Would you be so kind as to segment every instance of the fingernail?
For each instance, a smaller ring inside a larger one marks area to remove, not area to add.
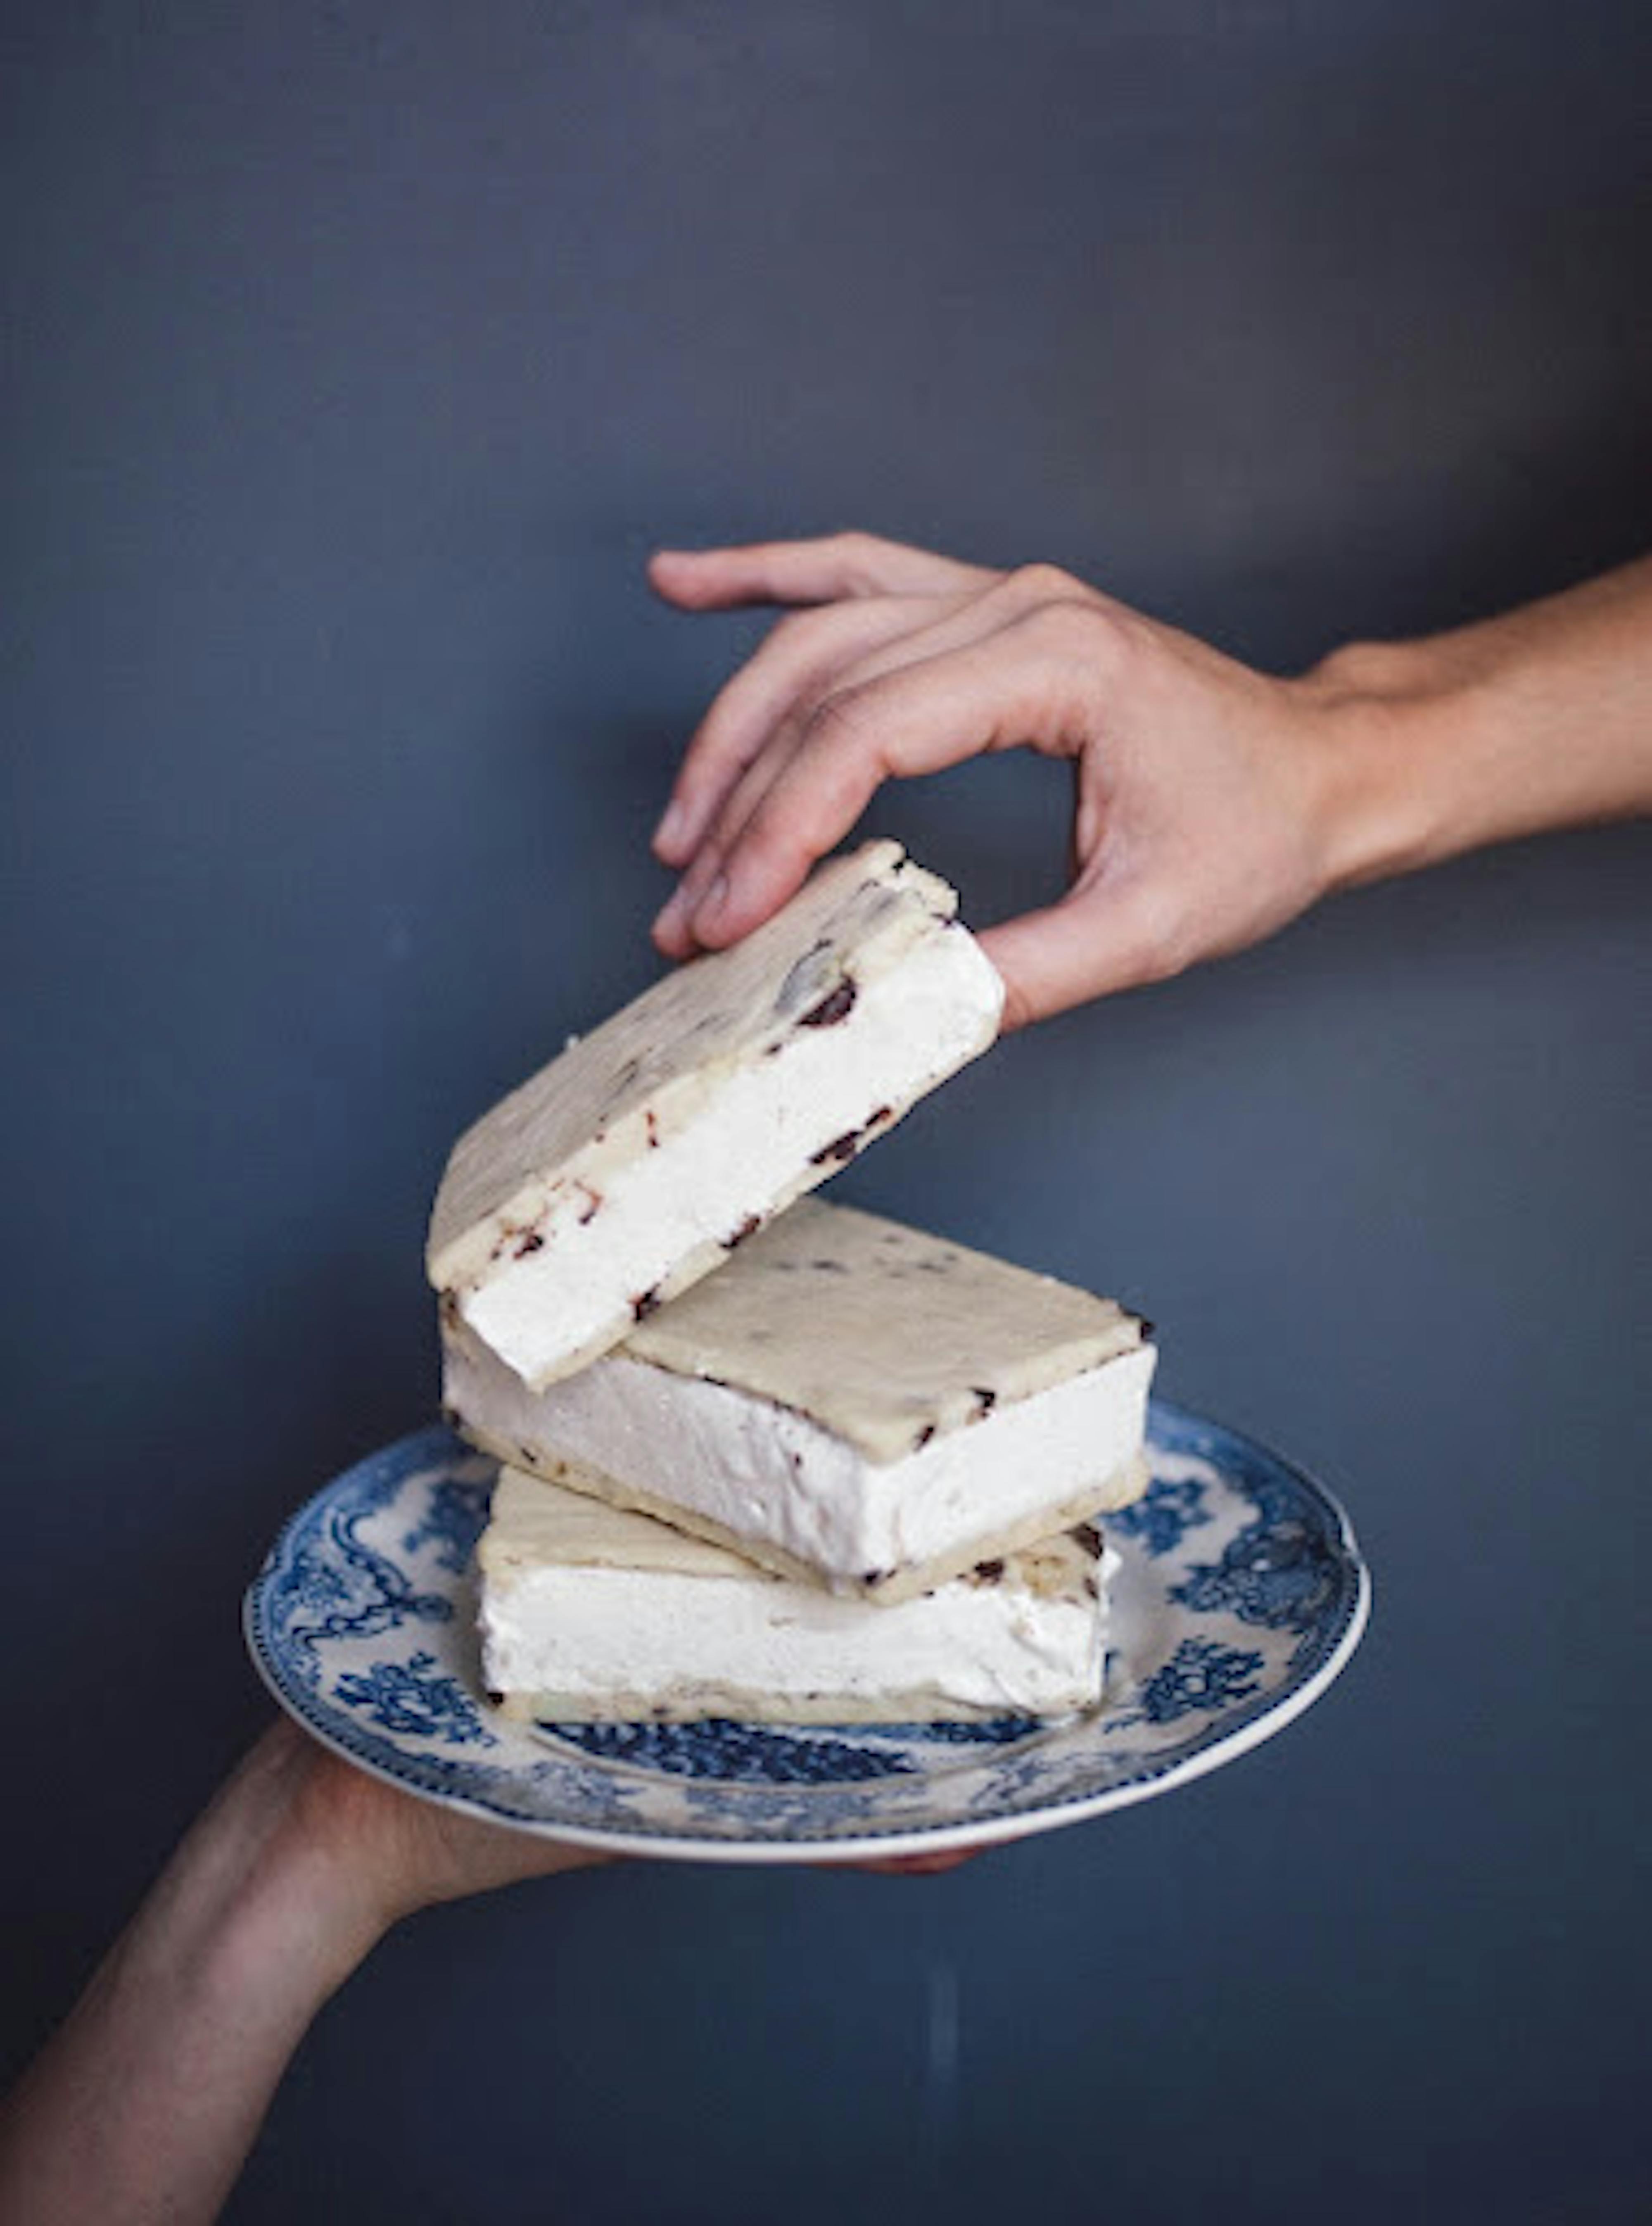
[[[657,915],[651,931],[656,936],[670,933],[682,925],[687,910],[687,892],[685,884],[679,883],[678,887]]]
[[[686,810],[680,801],[673,800],[664,811],[655,831],[653,842],[656,848],[673,848],[687,830],[688,819]]]
[[[703,927],[715,926],[719,917],[726,907],[729,894],[729,881],[727,874],[718,874],[694,914],[693,924],[696,931]]]

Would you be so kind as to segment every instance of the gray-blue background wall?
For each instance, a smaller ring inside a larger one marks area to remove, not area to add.
[[[645,925],[665,886],[644,843],[689,724],[758,626],[666,614],[640,583],[650,544],[861,525],[987,559],[1052,558],[1274,670],[1353,636],[1435,626],[1563,584],[1640,550],[1650,519],[1647,12],[1630,3],[949,5],[89,4],[24,0],[3,22],[5,1097],[5,2050],[23,2059],[214,1781],[267,1714],[238,1639],[238,1588],[290,1504],[434,1405],[422,1218],[450,1136],[501,1089],[651,976]],[[1644,2080],[1648,836],[1621,829],[1519,847],[1340,901],[1256,953],[1019,1038],[932,1102],[848,1179],[861,1199],[1146,1303],[1164,1326],[1166,1389],[1276,1442],[1344,1491],[1377,1570],[1376,1626],[1345,1684],[1276,1745],[1169,1799],[997,1854],[944,1880],[628,1867],[432,1915],[394,1939],[319,2022],[231,2209],[233,2219],[828,2222],[848,2217],[1617,2222],[1652,2204]],[[988,918],[1052,881],[1065,785],[1048,766],[1009,760],[904,793],[880,812]],[[956,1988],[956,2077],[929,2037]]]

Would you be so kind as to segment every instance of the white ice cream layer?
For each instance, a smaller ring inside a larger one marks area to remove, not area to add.
[[[1058,1714],[1093,1704],[1101,1693],[1101,1620],[1092,1606],[956,1582],[893,1607],[875,1608],[785,1580],[721,1580],[599,1568],[541,1571],[486,1596],[483,1615],[486,1679],[492,1690],[599,1701],[610,1695],[690,1703],[696,1690],[715,1695],[712,1714],[750,1700],[812,1705],[828,1695],[858,1702],[893,1695],[989,1713]]]
[[[969,935],[939,924],[898,965],[863,983],[848,1011],[832,1026],[795,1034],[778,1053],[734,1068],[694,1117],[604,1174],[599,1212],[578,1188],[565,1197],[524,1257],[501,1259],[481,1285],[458,1293],[461,1314],[482,1340],[531,1383],[543,1383],[609,1346],[647,1307],[693,1282],[751,1227],[836,1171],[857,1150],[863,1129],[876,1135],[989,1041],[1002,997],[1001,983]]]
[[[829,1720],[834,1706],[861,1718],[1064,1713],[1095,1704],[1102,1687],[1107,1580],[1117,1561],[1109,1553],[1051,1596],[1019,1580],[1013,1560],[998,1583],[959,1580],[895,1606],[875,1607],[744,1568],[729,1555],[690,1574],[661,1568],[525,1565],[488,1576],[480,1610],[486,1682],[505,1698],[549,1696],[569,1716],[643,1713],[679,1717],[728,1712]],[[530,1491],[557,1490],[526,1479]]]
[[[615,1353],[537,1395],[469,1339],[448,1338],[445,1402],[505,1459],[526,1448],[536,1457],[574,1461],[689,1517],[697,1515],[738,1539],[775,1548],[846,1589],[947,1556],[1020,1530],[1044,1511],[1072,1507],[1090,1485],[1102,1486],[1142,1449],[1155,1349],[1141,1345],[1028,1398],[1001,1403],[977,1421],[943,1434],[904,1458],[879,1464],[797,1411]]]

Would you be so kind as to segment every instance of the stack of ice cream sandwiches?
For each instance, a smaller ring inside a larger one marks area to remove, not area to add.
[[[1003,988],[942,883],[883,842],[824,867],[785,910],[739,945],[670,975],[490,1111],[455,1147],[435,1205],[428,1265],[440,1295],[446,1409],[459,1429],[502,1464],[479,1558],[484,1681],[507,1714],[549,1720],[747,1718],[785,1721],[897,1721],[1071,1713],[1100,1700],[1112,1567],[1096,1518],[1142,1491],[1147,1393],[1156,1355],[1145,1324],[1114,1302],[869,1214],[804,1196],[995,1037]]]

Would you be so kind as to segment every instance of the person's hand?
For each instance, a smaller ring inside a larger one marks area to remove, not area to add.
[[[1498,617],[1411,642],[1345,644],[1299,678],[1269,677],[1046,565],[995,571],[855,533],[817,540],[656,554],[649,577],[665,600],[695,612],[766,603],[792,607],[715,700],[690,743],[654,842],[658,855],[683,876],[653,927],[660,951],[679,960],[735,942],[773,913],[852,827],[880,784],[1020,745],[1071,762],[1076,779],[1069,891],[1056,905],[988,929],[980,939],[1007,983],[1006,1027],[1106,992],[1154,980],[1260,938],[1331,891],[1524,834],[1652,811],[1652,559]]]
[[[337,1757],[283,1717],[266,1732],[236,1774],[259,1781],[266,1790],[274,1864],[288,1860],[309,1880],[308,1890],[371,1936],[423,1908],[526,1879],[613,1860],[602,1852],[496,1826],[408,1795]]]
[[[884,779],[931,773],[979,754],[1020,746],[1072,762],[1075,776],[1071,888],[1058,904],[988,930],[980,939],[1007,983],[1006,1026],[1018,1025],[1109,990],[1147,982],[1258,938],[1311,904],[1337,876],[1335,690],[1319,682],[1272,679],[1045,565],[997,572],[857,534],[811,541],[655,555],[649,577],[662,597],[693,611],[764,602],[795,607],[717,697],[689,747],[654,845],[683,877],[653,928],[660,950],[675,959],[734,943],[774,912],[848,831]]]

